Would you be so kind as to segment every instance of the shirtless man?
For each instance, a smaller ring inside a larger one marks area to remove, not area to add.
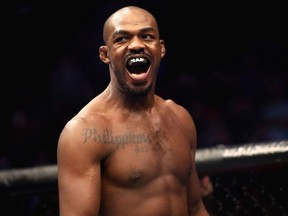
[[[104,45],[99,48],[99,56],[102,61],[109,66],[110,82],[105,90],[93,99],[73,118],[66,124],[59,138],[57,154],[58,162],[59,204],[61,216],[168,216],[209,215],[201,199],[200,187],[195,166],[196,136],[196,129],[192,118],[186,109],[171,100],[165,100],[154,94],[157,73],[161,60],[165,54],[165,48],[164,41],[159,38],[159,31],[157,22],[152,14],[145,10],[134,6],[128,6],[117,11],[108,18],[104,25],[103,32]]]

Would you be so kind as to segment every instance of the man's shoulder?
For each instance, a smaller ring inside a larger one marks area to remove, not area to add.
[[[186,121],[190,121],[192,116],[191,115],[187,108],[186,108],[182,105],[176,102],[172,99],[163,99],[162,103],[163,103],[165,107],[169,110],[170,114],[174,113],[175,115],[176,116],[181,119]]]
[[[94,138],[98,137],[99,131],[103,131],[108,124],[105,117],[102,116],[104,115],[81,111],[80,112],[67,122],[60,134],[58,143],[65,146],[69,148],[76,149],[80,142],[84,144],[89,143],[94,143],[98,141],[100,142],[102,140],[99,141]],[[83,150],[86,149],[85,147]]]
[[[187,112],[186,108],[180,104],[176,102],[172,99],[167,99],[163,100],[164,104],[173,111],[178,112]]]

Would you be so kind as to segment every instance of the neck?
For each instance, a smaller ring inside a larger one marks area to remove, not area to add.
[[[134,96],[128,95],[122,92],[116,91],[113,87],[112,89],[111,84],[110,83],[103,93],[108,103],[111,103],[112,106],[117,105],[115,106],[120,107],[130,110],[128,111],[133,111],[147,110],[151,109],[152,106],[153,108],[154,100],[154,91],[150,90],[147,95],[141,96]]]

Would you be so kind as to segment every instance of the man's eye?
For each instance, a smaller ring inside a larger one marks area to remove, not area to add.
[[[143,35],[143,37],[142,38],[146,40],[154,39],[153,38],[153,36],[149,35]]]
[[[127,37],[120,37],[116,38],[115,42],[120,42],[127,41]]]

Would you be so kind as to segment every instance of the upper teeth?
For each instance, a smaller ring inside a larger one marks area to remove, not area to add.
[[[134,64],[132,63],[140,62],[145,63],[146,61],[146,59],[144,58],[132,58],[134,59],[130,59],[128,63],[130,65]]]

